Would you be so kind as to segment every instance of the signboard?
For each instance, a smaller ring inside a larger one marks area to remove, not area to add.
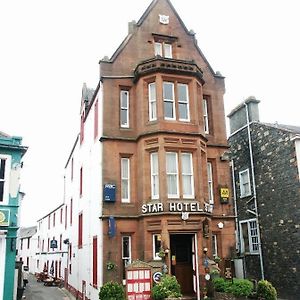
[[[229,189],[225,187],[221,187],[220,190],[220,199],[221,203],[225,204],[228,203],[229,199]]]
[[[153,281],[156,283],[160,282],[162,275],[162,273],[160,272],[155,272],[152,277],[153,277]]]
[[[103,195],[104,193],[103,198],[104,202],[115,202],[116,196],[116,188],[115,184],[107,183],[108,184],[104,184]]]
[[[0,226],[7,226],[5,227],[9,226],[10,218],[10,210],[8,209],[0,209]]]
[[[132,269],[126,271],[126,279],[127,277],[126,283],[127,299],[130,300],[150,300],[151,298],[151,270],[149,269]]]

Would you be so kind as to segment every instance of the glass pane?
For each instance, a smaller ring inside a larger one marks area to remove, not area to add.
[[[179,118],[184,120],[188,120],[188,108],[187,104],[185,104],[179,103]]]
[[[121,125],[128,125],[127,118],[127,110],[122,109],[121,112]]]
[[[129,164],[129,160],[127,158],[123,158],[122,161],[122,179],[127,178],[128,178],[128,172],[129,170],[128,166]]]
[[[172,58],[172,45],[170,44],[164,44],[164,56],[167,58]]]
[[[128,180],[124,180],[123,178],[122,183],[122,199],[126,199],[130,198],[128,196]]]
[[[151,154],[152,164],[152,174],[158,174],[158,155],[157,153],[153,153]]]
[[[182,173],[187,174],[192,174],[191,165],[191,154],[189,154],[185,153],[181,155],[182,169]]]
[[[157,43],[156,41],[155,46],[155,56],[158,55],[162,56],[162,44],[161,43]]]
[[[183,179],[183,194],[186,195],[192,195],[192,184],[191,179],[193,178],[189,175],[184,175],[182,179]]]
[[[126,237],[123,237],[123,254],[122,252],[123,258],[130,258],[130,241],[128,236],[124,236]]]
[[[186,102],[186,104],[188,100],[187,93],[187,85],[185,84],[178,84],[178,98],[180,102]]]
[[[128,106],[128,92],[126,91],[121,91],[121,107],[123,108],[127,108]]]
[[[0,181],[0,202],[3,201],[3,197],[4,187],[4,182],[2,181]]]
[[[176,158],[177,157],[176,153],[168,153],[167,152],[166,157],[167,173],[177,173],[177,169]]]
[[[173,119],[174,117],[173,106],[173,102],[164,102],[164,114],[165,118],[169,118]]]
[[[173,83],[168,82],[164,82],[163,85],[163,98],[166,99],[172,100],[174,99],[173,84]]]
[[[167,179],[168,193],[170,195],[177,195],[177,175],[167,175]]]
[[[149,83],[149,99],[151,100],[155,100],[156,98],[156,87],[155,83],[151,83],[150,85]]]
[[[156,118],[157,115],[156,110],[156,101],[155,101],[151,103],[151,120],[157,119]]]
[[[5,160],[3,159],[0,160],[1,161],[0,166],[0,179],[4,179],[5,169]]]

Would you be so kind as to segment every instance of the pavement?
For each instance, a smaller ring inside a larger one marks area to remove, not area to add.
[[[37,281],[34,275],[30,274],[29,277],[29,281],[24,291],[22,300],[23,299],[30,300],[47,300],[51,299],[52,300],[76,300],[76,298],[64,288],[55,287],[49,286],[44,286],[43,282],[37,282]]]

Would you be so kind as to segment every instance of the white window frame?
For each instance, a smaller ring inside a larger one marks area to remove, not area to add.
[[[11,169],[11,156],[7,155],[0,155],[0,159],[5,161],[4,165],[5,163],[4,178],[2,179],[0,179],[1,182],[3,182],[3,201],[0,202],[1,205],[7,205],[9,202],[9,180],[10,176],[9,176]]]
[[[212,253],[213,257],[219,256],[218,255],[217,235],[216,234],[212,234]]]
[[[164,55],[165,58],[173,58],[172,53],[172,44],[168,43],[163,43]]]
[[[182,190],[183,198],[188,199],[193,199],[194,197],[194,185],[193,166],[193,160],[192,153],[183,152],[182,154],[181,152],[181,174]],[[184,173],[183,170],[183,161],[182,157],[185,156],[189,157],[189,161],[190,167],[189,165],[190,172],[188,173]],[[189,177],[189,181],[191,185],[190,187],[191,191],[191,194],[186,194],[184,190],[184,177]]]
[[[175,103],[175,97],[174,82],[163,81],[163,90],[164,112],[164,119],[167,120],[176,120],[176,116]],[[164,98],[164,85],[166,84],[171,84],[172,86],[172,93],[173,99],[170,99]],[[166,117],[165,103],[172,103],[173,118],[168,117]]]
[[[206,98],[203,98],[203,114],[204,128],[204,132],[207,134],[209,134],[209,124],[208,107],[208,102]]]
[[[157,108],[156,91],[156,83],[154,82],[148,84],[148,88],[149,104],[149,121],[152,121],[157,120]],[[154,87],[154,91],[152,91],[151,87]]]
[[[251,189],[250,174],[249,169],[245,169],[245,170],[239,172],[240,191],[240,196],[241,198],[246,197],[250,195],[251,195]],[[245,188],[245,185],[249,185],[249,191],[247,192]],[[246,182],[244,179],[245,178],[248,180]],[[246,178],[245,176],[244,178],[244,174],[246,174]]]
[[[214,196],[213,179],[213,169],[212,162],[207,162],[207,169],[208,187],[208,200],[210,204],[214,204]]]
[[[162,259],[159,255],[160,250],[161,246],[161,234],[153,234],[152,238],[153,244],[153,259],[156,260],[162,260]],[[160,241],[160,245],[159,249],[156,249],[156,241]]]
[[[121,202],[124,203],[129,203],[130,201],[130,158],[124,157],[122,158],[121,159]],[[128,197],[126,198],[123,197],[123,189],[125,183],[127,186],[128,193]],[[127,165],[127,174],[124,174],[124,163],[128,164]]]
[[[121,90],[120,93],[120,126],[123,128],[129,128],[129,91],[127,90]],[[122,122],[122,111],[125,111],[126,113],[126,121],[123,125]],[[123,95],[126,96],[126,102],[127,106],[123,106],[122,103]]]
[[[162,43],[156,42],[155,41],[154,46],[155,56],[160,55],[158,56],[163,56],[162,49]]]
[[[167,184],[167,188],[168,198],[179,198],[179,181],[178,174],[178,153],[176,152],[166,152],[166,170]],[[177,193],[175,194],[169,194],[168,177],[169,176],[175,176],[176,178],[176,189]],[[168,172],[168,161],[167,156],[169,155],[175,155],[175,172]]]
[[[185,121],[189,122],[190,120],[189,102],[189,93],[188,84],[178,83],[177,86],[177,91],[179,90],[179,86],[181,86],[185,87],[186,95],[186,101],[184,101],[181,99],[179,99],[179,92],[178,95],[178,107],[179,117],[179,121]],[[186,107],[187,114],[187,118],[181,118],[180,115],[180,105],[185,105]]]
[[[150,154],[150,158],[151,178],[151,198],[154,199],[159,199],[159,165],[158,156],[158,152],[154,152]],[[156,190],[155,187],[155,183],[157,187],[156,186]],[[154,191],[157,190],[157,193]],[[156,169],[157,171],[154,170]]]
[[[259,238],[258,233],[257,222],[255,218],[253,219],[243,220],[239,222],[240,230],[241,251],[241,253],[245,253],[245,243],[243,235],[242,224],[247,223],[248,238],[249,244],[249,253],[252,254],[259,254]],[[251,224],[255,224],[255,227],[251,227]],[[255,232],[256,230],[256,234]]]
[[[167,58],[173,58],[172,51],[172,45],[171,43],[163,42],[155,42],[154,44],[154,48],[155,56],[159,56]]]

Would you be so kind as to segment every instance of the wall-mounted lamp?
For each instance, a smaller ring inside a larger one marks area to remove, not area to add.
[[[224,223],[220,222],[217,224],[217,225],[219,229],[222,229],[224,227]]]
[[[203,248],[203,252],[205,255],[208,251],[208,248],[206,247]]]
[[[169,250],[167,247],[164,251],[166,255],[168,254],[170,250]]]

